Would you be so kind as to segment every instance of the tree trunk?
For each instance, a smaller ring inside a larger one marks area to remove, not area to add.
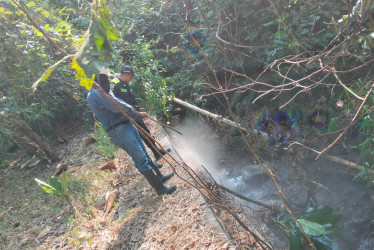
[[[58,158],[51,149],[47,142],[40,137],[33,129],[26,124],[20,116],[13,114],[8,117],[1,115],[1,119],[0,124],[9,130],[12,134],[12,138],[19,148],[24,151],[28,154],[32,155],[36,155],[43,159],[48,159],[55,160]]]

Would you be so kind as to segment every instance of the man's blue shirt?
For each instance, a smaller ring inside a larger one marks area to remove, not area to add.
[[[105,130],[106,130],[113,125],[123,121],[127,121],[128,120],[109,100],[97,89],[92,89],[88,94],[87,98],[88,104],[90,108],[96,117],[100,122]],[[135,119],[139,119],[141,117],[135,113],[130,105],[123,101],[111,95],[111,96],[127,114],[129,114],[131,118]]]

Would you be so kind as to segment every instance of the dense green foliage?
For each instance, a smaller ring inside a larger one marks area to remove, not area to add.
[[[309,208],[298,215],[299,221],[305,232],[312,239],[313,243],[317,249],[328,249],[335,250],[339,249],[339,245],[327,236],[336,235],[343,232],[343,228],[341,226],[337,226],[337,222],[341,216],[341,214],[334,214],[332,208],[325,206],[315,206],[310,208]],[[300,230],[298,224],[292,219],[288,219],[286,220],[278,221],[289,237],[290,245],[290,250],[300,250],[305,249],[304,244],[304,237]]]
[[[330,145],[354,151],[361,156],[357,161],[363,169],[355,178],[365,180],[369,185],[373,185],[374,155],[373,71],[374,33],[374,0],[317,0],[313,1],[289,0],[238,0],[234,1],[188,0],[178,1],[134,0],[98,1],[62,0],[2,0],[0,4],[0,60],[0,168],[5,167],[7,153],[12,145],[17,144],[18,128],[25,124],[50,144],[56,143],[58,128],[73,121],[84,121],[91,130],[94,124],[85,99],[87,90],[79,85],[75,78],[87,89],[91,88],[94,76],[102,66],[109,67],[112,74],[118,73],[121,66],[127,64],[135,66],[136,77],[131,84],[135,95],[141,105],[160,119],[172,117],[170,97],[175,96],[224,116],[233,114],[249,128],[253,128],[260,109],[265,109],[269,115],[272,111],[297,110],[291,113],[295,125],[300,118],[301,123],[314,122],[320,127],[304,126],[317,138],[305,140],[297,138],[308,147],[320,150]],[[314,207],[299,216],[298,221],[307,235],[312,238],[317,247],[335,249],[337,245],[327,237],[339,231],[332,225],[340,218],[328,207]],[[291,249],[303,249],[306,242],[295,219],[288,219],[280,222],[290,239]],[[95,131],[98,151],[109,159],[114,157],[116,149],[109,141],[104,130],[98,125]],[[65,175],[64,184],[52,177],[49,184],[38,181],[45,191],[61,196],[67,196],[67,179]],[[341,134],[349,138],[348,147],[336,145],[334,140]],[[67,55],[74,55],[74,61],[59,61]],[[304,118],[296,117],[299,111],[296,107],[303,110]],[[36,92],[31,88],[35,82],[39,83]]]
[[[72,76],[72,73],[66,63],[52,74],[47,85],[43,84],[39,90],[33,95],[31,86],[42,74],[44,70],[62,57],[48,42],[40,31],[35,28],[26,18],[24,13],[10,1],[1,1],[0,6],[1,13],[0,17],[2,24],[0,28],[1,36],[1,52],[2,62],[0,69],[1,80],[0,85],[1,101],[0,110],[5,117],[9,117],[13,113],[21,116],[24,120],[18,122],[24,122],[28,124],[37,132],[44,137],[49,138],[52,142],[56,139],[55,128],[59,126],[63,126],[66,121],[80,119],[87,121],[91,119],[85,103],[85,93],[77,88]],[[25,1],[25,6],[36,23],[63,49],[68,52],[74,51],[74,47],[79,43],[82,31],[75,29],[69,21],[71,17],[76,15],[77,5],[62,6],[58,7],[50,5],[49,1]],[[0,133],[0,152],[6,153],[8,146],[12,143],[9,137],[12,131],[2,126]],[[84,18],[88,20],[88,15]]]
[[[68,54],[78,53],[77,61],[95,61],[83,52],[94,47],[101,53],[94,56],[97,63],[84,70],[90,78],[97,67],[108,63],[112,73],[116,74],[123,63],[133,65],[138,76],[133,80],[132,87],[140,103],[155,114],[170,116],[169,99],[172,95],[207,108],[214,108],[224,116],[230,106],[242,120],[250,116],[245,110],[258,108],[251,103],[255,100],[259,106],[269,103],[269,97],[278,97],[272,104],[281,105],[310,94],[315,99],[322,97],[327,98],[326,104],[333,105],[341,99],[345,104],[345,111],[332,117],[328,132],[334,132],[347,125],[357,111],[361,101],[370,89],[373,76],[370,64],[373,51],[373,1],[283,1],[279,0],[199,1],[187,0],[183,1],[121,0],[107,2],[109,8],[96,9],[96,13],[90,13],[90,3],[86,1],[23,0],[26,9],[34,20],[57,45]],[[31,86],[49,66],[53,65],[63,57],[27,19],[22,11],[15,5],[18,1],[8,0],[0,2],[1,36],[1,54],[3,63],[0,67],[0,92],[2,96],[0,110],[6,117],[10,113],[19,114],[38,134],[53,137],[55,125],[68,118],[92,122],[85,101],[85,90],[78,87],[72,71],[65,62],[54,70],[46,82],[42,82],[33,96]],[[372,155],[372,112],[373,98],[369,98],[358,116],[359,125],[354,128],[363,139],[358,144],[363,154]],[[4,153],[12,142],[11,131],[3,126],[0,130],[0,151]],[[210,95],[221,87],[226,90],[233,103],[229,106],[220,95]],[[83,35],[89,27],[92,37],[83,41]],[[366,165],[371,167],[374,163],[366,157]],[[260,85],[255,79],[259,79],[269,85]],[[89,20],[95,16],[99,18],[96,23]],[[237,92],[228,90],[241,87]],[[362,99],[357,98],[349,92],[353,92]]]

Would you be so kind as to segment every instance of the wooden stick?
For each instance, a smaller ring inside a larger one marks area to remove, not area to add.
[[[336,156],[326,155],[321,156],[332,161],[339,164],[352,168],[359,170],[363,169],[363,167],[357,164],[341,158]],[[367,169],[368,173],[374,174],[374,170],[368,170]]]
[[[359,170],[360,170],[364,167],[359,165],[358,164],[341,158],[336,156],[325,154],[321,157],[342,165]],[[309,150],[317,154],[321,153],[320,152],[303,144],[298,142],[291,143],[293,144],[287,145],[289,146],[283,149],[288,150],[294,145],[298,145],[308,149]],[[374,170],[368,170],[369,173],[374,174]]]
[[[169,125],[161,122],[152,118],[148,118],[146,119],[150,119],[150,120],[155,122],[162,126],[170,129],[176,132],[181,135],[183,135],[183,134]],[[134,112],[140,115],[138,111],[135,109],[133,109]]]
[[[346,134],[348,130],[355,122],[359,116],[360,113],[368,99],[374,87],[374,83],[373,83],[370,89],[367,93],[363,101],[360,106],[355,115],[348,126],[345,129],[335,140],[334,142],[320,152],[316,158],[316,160],[320,157],[326,152],[330,149]]]
[[[249,198],[226,187],[221,185],[216,182],[217,187],[218,187],[236,196],[237,197],[247,201],[261,206],[269,209],[270,210],[279,212],[279,209],[275,207],[273,207],[269,205],[253,199]]]

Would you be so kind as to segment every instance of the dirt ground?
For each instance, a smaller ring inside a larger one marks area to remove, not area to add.
[[[173,170],[165,161],[172,162],[178,175],[173,177],[168,183],[177,185],[177,190],[173,195],[158,196],[142,176],[137,171],[128,155],[121,150],[117,155],[117,170],[100,170],[99,167],[104,165],[108,160],[98,152],[95,143],[84,148],[82,139],[89,136],[81,124],[71,124],[60,131],[60,135],[64,142],[54,148],[62,161],[50,164],[41,162],[30,167],[20,168],[28,159],[17,151],[10,167],[0,170],[0,249],[263,249],[248,232],[243,229],[232,217],[211,207],[202,197],[197,190],[184,180],[192,180],[172,159],[180,161],[176,152],[171,145],[163,129],[157,125],[150,124],[151,132],[163,146],[172,148],[171,155],[159,161],[165,165],[161,170],[164,174]],[[48,182],[56,167],[63,162],[68,164],[69,191],[74,208],[70,207],[63,199],[44,192],[35,182],[34,178]],[[119,190],[119,198],[109,213],[105,214],[105,195],[115,189]],[[230,206],[233,212],[240,216],[240,207]],[[217,212],[217,216],[211,212]]]

